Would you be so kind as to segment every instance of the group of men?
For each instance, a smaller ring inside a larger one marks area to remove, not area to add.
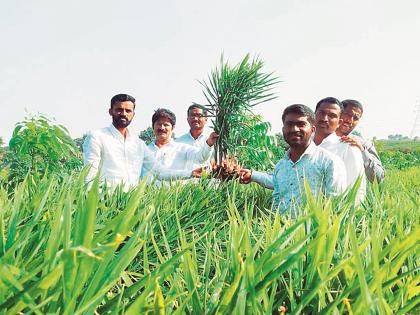
[[[191,130],[190,134],[193,141],[186,137],[189,144],[173,140],[172,136],[176,121],[174,113],[167,109],[157,109],[152,117],[152,125],[156,140],[148,146],[135,134],[128,128],[135,115],[135,98],[127,94],[117,94],[111,100],[109,113],[112,118],[112,124],[107,127],[97,130],[88,135],[83,144],[83,156],[85,165],[89,165],[90,169],[86,179],[89,183],[99,172],[100,181],[105,183],[107,187],[115,187],[122,184],[125,190],[137,185],[140,177],[156,180],[183,179],[201,176],[202,169],[199,165],[206,162],[211,156],[213,146],[217,138],[217,134],[213,132],[205,136],[203,130],[207,119],[202,112],[203,108],[198,105],[189,109],[188,114]]]
[[[287,107],[282,114],[283,128],[283,135],[290,148],[285,157],[278,162],[272,175],[246,169],[240,170],[242,182],[247,183],[254,181],[265,187],[273,190],[273,206],[283,211],[290,211],[294,216],[306,195],[304,189],[305,179],[312,194],[316,196],[321,192],[328,197],[339,195],[352,188],[358,183],[355,202],[360,203],[364,198],[366,191],[366,178],[372,182],[381,182],[384,177],[384,169],[372,142],[350,134],[358,123],[363,113],[363,106],[357,100],[346,100],[342,102],[331,96],[318,101],[314,112],[305,105],[297,104]]]
[[[366,180],[381,182],[384,177],[384,170],[373,143],[351,134],[362,116],[363,108],[359,101],[352,100],[341,101],[332,97],[327,97],[318,102],[314,112],[307,106],[300,104],[288,106],[282,114],[283,136],[290,148],[283,158],[278,162],[273,173],[268,174],[244,168],[240,169],[239,174],[242,183],[246,184],[253,181],[265,187],[273,190],[273,208],[280,208],[281,212],[289,211],[294,216],[305,196],[304,183],[306,181],[312,194],[316,196],[321,192],[327,197],[339,195],[351,189],[357,183],[356,202],[361,202],[365,196]],[[184,179],[202,176],[202,166],[208,164],[212,153],[212,148],[218,136],[215,132],[207,132],[205,128],[207,121],[206,109],[200,105],[191,105],[187,111],[187,119],[190,129],[188,133],[174,140],[173,133],[176,123],[176,115],[168,109],[157,109],[152,117],[152,127],[156,140],[147,146],[137,135],[132,133],[128,128],[135,114],[135,98],[126,94],[119,94],[112,97],[109,112],[113,123],[105,128],[92,132],[86,139],[83,146],[84,164],[91,167],[86,181],[91,181],[99,171],[100,180],[112,187],[122,184],[125,188],[136,186],[140,178],[164,181],[171,179]]]

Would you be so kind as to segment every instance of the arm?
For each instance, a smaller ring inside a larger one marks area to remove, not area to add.
[[[149,171],[155,176],[160,179],[184,179],[192,177],[192,170],[174,170],[164,167],[159,163],[156,160],[153,153],[149,149],[142,141],[141,148],[143,150],[144,156],[141,174],[142,179]]]
[[[378,154],[375,148],[373,143],[367,141],[363,144],[364,150],[362,153],[366,177],[367,177],[369,181],[373,183],[376,180],[380,184],[383,180],[385,175],[385,171],[383,167]]]
[[[207,144],[207,142],[205,143],[199,147],[195,147],[187,144],[183,144],[183,150],[185,150],[185,157],[187,161],[195,161],[198,163],[204,163],[210,158],[212,151],[212,147]]]
[[[85,166],[90,165],[91,167],[88,174],[85,179],[86,182],[90,182],[95,176],[99,170],[101,166],[102,147],[100,142],[94,135],[90,134],[86,138],[83,144],[83,160]]]
[[[252,171],[251,176],[251,181],[253,181],[257,183],[263,187],[269,189],[273,190],[275,188],[274,185],[274,176],[273,174],[263,173],[265,172]]]
[[[276,169],[274,173],[272,176],[273,191],[272,196],[273,200],[272,209],[276,211],[279,206],[280,200],[280,194],[278,181],[275,180],[276,173]]]
[[[356,136],[341,136],[341,141],[345,142],[359,149],[362,153],[363,163],[365,171],[366,176],[371,183],[376,179],[378,183],[382,182],[385,175],[385,171],[382,165],[377,152],[372,142],[368,141]]]
[[[189,160],[194,160],[198,162],[199,163],[203,163],[209,160],[210,157],[212,152],[212,147],[215,143],[218,137],[218,133],[212,132],[209,136],[208,138],[203,145],[197,148],[198,147],[187,145],[189,149],[186,149],[186,159]]]

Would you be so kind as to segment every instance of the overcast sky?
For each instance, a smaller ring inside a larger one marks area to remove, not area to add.
[[[109,124],[110,118],[107,112],[110,98],[116,93],[129,93],[137,99],[136,115],[132,127],[138,132],[151,125],[151,115],[156,107],[167,107],[176,113],[178,121],[175,131],[178,136],[187,131],[186,108],[194,101],[199,103],[204,101],[198,80],[204,79],[219,62],[221,53],[234,65],[248,53],[259,56],[265,63],[265,71],[274,73],[282,81],[276,89],[277,99],[259,106],[257,111],[272,124],[274,132],[281,131],[281,113],[286,106],[295,103],[302,103],[314,108],[318,100],[327,96],[334,96],[340,99],[353,98],[361,101],[365,107],[365,113],[359,129],[365,137],[385,138],[389,134],[399,133],[409,135],[414,123],[414,107],[420,96],[420,1],[359,0],[345,1],[329,0],[315,1],[281,0],[253,1],[180,1],[132,1],[88,0],[56,1],[0,0],[0,98],[2,113],[0,117],[1,137],[8,142],[16,122],[23,120],[28,113],[43,113],[67,127],[73,138]]]

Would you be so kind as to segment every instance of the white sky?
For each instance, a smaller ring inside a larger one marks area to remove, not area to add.
[[[266,72],[274,72],[282,81],[276,89],[278,99],[258,106],[258,113],[272,123],[274,132],[281,131],[281,113],[286,106],[295,103],[303,103],[313,108],[318,100],[327,96],[358,99],[365,105],[365,113],[359,129],[365,137],[385,138],[389,134],[401,133],[408,136],[414,123],[414,106],[420,97],[420,1],[360,0],[344,1],[331,0],[203,1],[122,1],[98,0],[46,1],[0,0],[0,104],[2,109],[0,135],[5,141],[9,140],[15,123],[24,119],[27,113],[44,113],[69,129],[72,137],[79,137],[85,132],[110,124],[110,118],[107,112],[110,98],[116,93],[129,93],[137,99],[136,116],[132,125],[134,130],[139,132],[149,126],[153,110],[159,107],[167,107],[177,113],[178,123],[175,131],[178,136],[187,131],[186,109],[193,101],[205,103],[198,80],[205,79],[212,69],[218,65],[221,53],[234,65],[248,52],[264,60]]]

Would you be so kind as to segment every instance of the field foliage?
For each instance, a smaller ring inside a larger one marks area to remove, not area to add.
[[[419,250],[420,236],[420,215],[419,208],[420,170],[417,159],[411,160],[404,155],[419,152],[378,148],[387,169],[385,181],[380,185],[369,186],[367,198],[361,206],[354,207],[355,191],[334,200],[314,199],[308,194],[308,202],[295,220],[271,211],[271,192],[253,184],[245,186],[235,181],[219,183],[204,177],[199,183],[179,184],[157,188],[144,182],[130,192],[104,190],[97,181],[88,186],[84,182],[87,169],[80,170],[80,154],[62,126],[53,127],[41,116],[41,122],[28,121],[18,124],[9,148],[3,155],[0,186],[0,314],[144,314],[203,314],[414,314],[419,312],[420,296]],[[266,160],[284,153],[284,148],[273,148],[271,153],[256,156],[257,151],[241,155],[245,164],[258,162],[268,165]],[[403,153],[403,158],[393,156],[386,160],[383,153],[390,155]],[[254,140],[251,135],[247,138],[251,147]]]
[[[419,204],[420,172],[417,167],[402,171],[390,171],[383,186],[373,186],[365,203],[361,207],[353,208],[354,194],[336,200],[310,199],[298,219],[293,221],[270,211],[270,193],[257,186],[241,186],[236,181],[216,186],[204,178],[199,184],[179,185],[157,189],[143,183],[136,189],[128,193],[117,190],[113,193],[102,191],[96,181],[89,190],[83,183],[85,172],[73,174],[59,181],[54,176],[45,176],[35,185],[29,185],[27,180],[19,184],[11,194],[5,189],[0,189],[0,302],[0,308],[4,314],[29,313],[91,314],[95,311],[101,313],[156,313],[229,314],[260,313],[269,314],[273,312],[338,314],[351,313],[406,314],[414,311],[419,302]]]

